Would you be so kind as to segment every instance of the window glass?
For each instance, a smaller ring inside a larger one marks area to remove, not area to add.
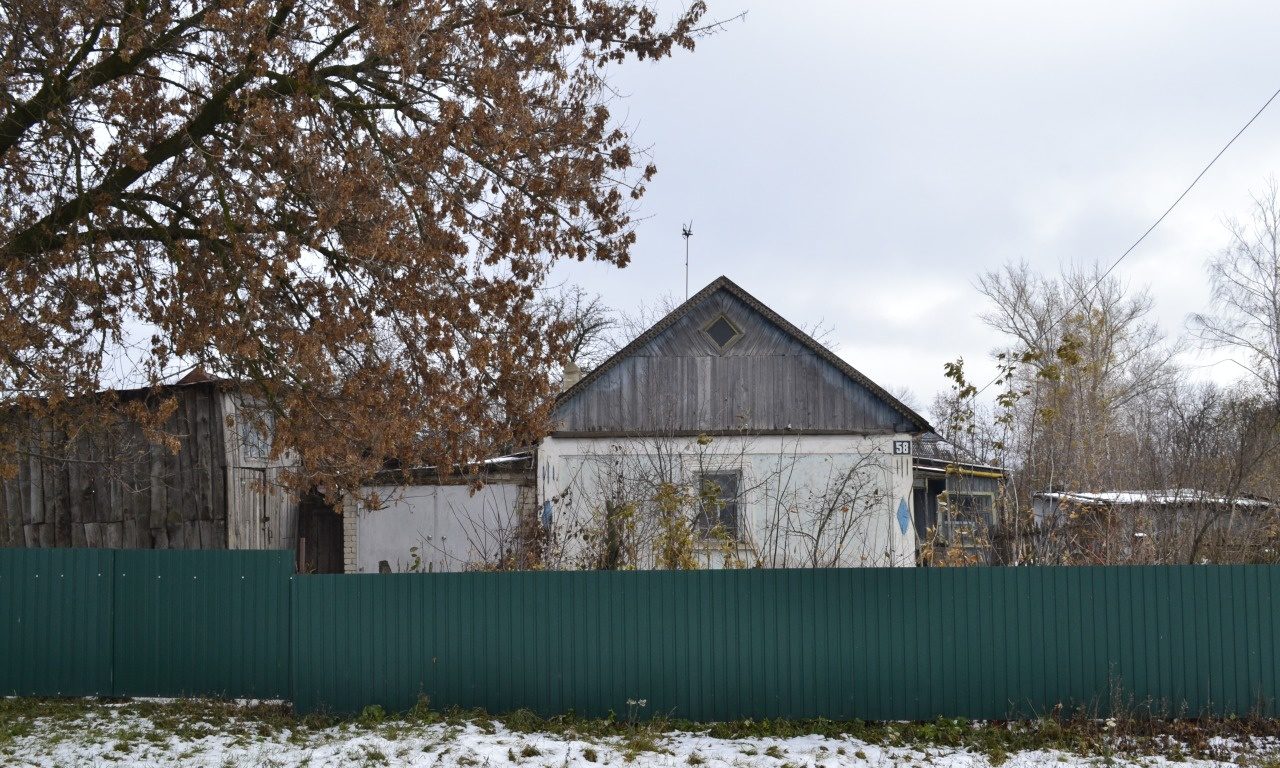
[[[992,522],[993,496],[988,493],[966,493],[950,491],[939,497],[939,510],[945,512],[943,531],[946,538],[956,544],[970,544],[979,543],[986,539]]]
[[[739,334],[738,329],[725,318],[721,316],[704,329],[707,335],[722,349],[729,345]]]
[[[741,472],[725,472],[701,473],[699,479],[700,513],[696,522],[697,531],[705,537],[720,532],[736,540],[738,533],[738,499],[741,477]]]
[[[242,412],[239,417],[240,432],[243,458],[269,459],[274,429],[274,415],[270,413],[257,414],[255,418],[250,418],[247,413]]]

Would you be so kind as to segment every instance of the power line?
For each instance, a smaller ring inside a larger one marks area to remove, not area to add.
[[[1061,317],[1050,323],[1045,332],[1051,330],[1068,317],[1072,311],[1082,304],[1089,294],[1096,290],[1121,262],[1143,242],[1151,232],[1157,228],[1235,142],[1263,113],[1280,94],[1278,88],[1253,115],[1214,156],[1193,180],[1149,228],[1115,260],[1090,288],[1083,292]],[[1002,373],[998,375],[978,390],[973,397],[975,398],[1002,378]]]

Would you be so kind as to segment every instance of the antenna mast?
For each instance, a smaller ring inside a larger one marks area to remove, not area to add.
[[[685,299],[689,299],[689,241],[693,234],[692,227],[692,220],[687,224],[682,225],[682,236],[685,241]]]

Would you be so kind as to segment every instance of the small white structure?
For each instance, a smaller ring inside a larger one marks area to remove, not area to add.
[[[1269,501],[1255,497],[1226,495],[1200,489],[1176,488],[1168,489],[1091,492],[1046,492],[1034,494],[1033,510],[1042,553],[1070,562],[1137,563],[1273,562],[1275,558],[1275,521]]]
[[[476,491],[465,485],[432,485],[403,487],[385,486],[370,488],[386,501],[376,510],[362,504],[357,509],[356,572],[444,572],[465,570],[468,565],[485,564],[499,557],[508,534],[515,535],[517,506],[522,487],[511,483],[488,484]]]
[[[1090,492],[1042,492],[1034,494],[1033,509],[1036,524],[1043,526],[1060,525],[1071,511],[1078,509],[1104,510],[1159,511],[1164,519],[1175,521],[1181,516],[1203,509],[1232,509],[1244,512],[1267,510],[1271,502],[1250,497],[1227,497],[1200,489],[1176,488],[1172,489]]]
[[[344,571],[348,573],[412,572],[452,572],[500,567],[519,547],[522,521],[533,519],[533,491],[529,454],[490,459],[476,476],[441,476],[429,468],[407,473],[388,472],[363,490],[366,500],[349,505],[344,522],[346,545]]]

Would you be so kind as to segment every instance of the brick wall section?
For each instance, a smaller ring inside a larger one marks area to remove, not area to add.
[[[343,503],[343,573],[357,573],[356,547],[357,525],[357,504],[354,500],[346,499]]]

